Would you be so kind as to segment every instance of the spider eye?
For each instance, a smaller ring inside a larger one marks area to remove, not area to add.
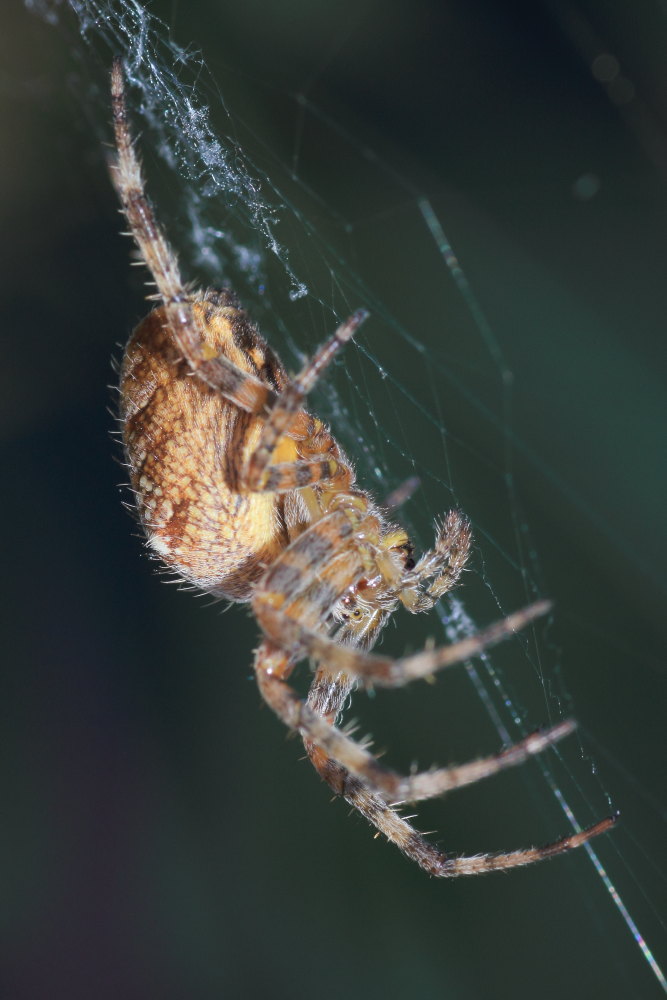
[[[415,568],[416,562],[413,556],[413,547],[411,542],[407,541],[399,546],[395,546],[395,551],[403,556],[404,564],[404,571],[410,571]]]
[[[363,612],[361,608],[357,606],[352,608],[348,608],[343,616],[345,620],[350,621],[348,620],[359,621],[363,616]]]

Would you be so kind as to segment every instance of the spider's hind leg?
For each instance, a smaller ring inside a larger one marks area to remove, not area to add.
[[[323,481],[335,482],[338,490],[348,488],[353,477],[349,466],[343,460],[335,440],[320,421],[308,416],[302,409],[306,397],[336,356],[345,346],[368,316],[365,310],[359,309],[342,323],[307,362],[302,370],[279,395],[269,411],[256,448],[249,458],[243,473],[243,486],[253,491],[285,492]],[[302,460],[277,460],[286,436],[292,436],[299,441],[303,453]],[[304,425],[295,431],[297,423]]]
[[[159,322],[169,331],[191,371],[204,382],[245,411],[259,414],[274,405],[278,394],[249,372],[241,370],[224,355],[213,356],[206,340],[205,319],[206,296],[192,294],[181,275],[177,257],[158,221],[147,193],[141,164],[134,145],[127,109],[124,74],[121,61],[117,58],[112,65],[111,86],[116,158],[110,165],[110,173],[133,237],[143,261],[151,274],[157,293],[148,297],[162,301],[162,307],[150,315],[145,322]],[[245,323],[244,314],[230,302],[220,311],[230,313],[229,323]]]
[[[585,830],[544,846],[497,855],[483,855],[472,857],[450,857],[442,853],[397,813],[380,792],[383,782],[394,785],[398,777],[301,699],[286,681],[294,665],[287,653],[264,640],[257,653],[255,667],[259,687],[264,699],[288,727],[300,732],[314,766],[336,794],[341,796],[405,854],[435,877],[453,877],[515,867],[533,863],[576,848],[591,838],[610,829],[617,817],[610,817]],[[330,714],[342,706],[349,691],[346,680],[338,688],[335,681],[329,695]]]
[[[334,676],[318,667],[311,683],[305,705],[322,716],[332,727],[336,724],[344,709],[354,685],[352,679],[342,673]],[[348,771],[317,744],[304,736],[303,741],[309,760],[322,779],[327,783],[336,796],[344,796],[350,775]]]
[[[309,757],[318,772],[337,796],[341,796],[404,853],[432,875],[458,874],[453,871],[444,871],[451,864],[442,853],[432,845],[379,796],[370,791],[361,780],[350,775],[348,771],[317,744],[310,740],[303,727],[293,724],[290,728],[299,728]],[[289,726],[280,702],[280,695],[289,693],[288,697],[299,716],[307,717],[310,712],[318,717],[325,727],[330,724],[311,707],[301,702],[284,680],[291,673],[292,665],[286,653],[264,641],[258,651],[255,665],[260,691],[267,702]],[[323,708],[328,707],[330,719],[336,716],[344,705],[350,690],[347,680],[328,682],[322,673],[318,673],[309,696]]]

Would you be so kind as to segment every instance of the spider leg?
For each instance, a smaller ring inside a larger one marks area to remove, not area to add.
[[[404,777],[386,768],[381,784],[375,785],[371,767],[363,772],[357,771],[356,777],[373,787],[373,792],[394,805],[405,802],[413,803],[436,797],[494,775],[510,767],[522,764],[530,757],[540,753],[575,731],[577,723],[570,718],[547,729],[536,731],[515,744],[496,754],[460,765],[437,768]],[[347,675],[332,675],[320,665],[310,686],[306,703],[332,726],[336,723],[354,686],[353,680]],[[310,761],[338,795],[342,793],[344,770],[340,764],[327,755],[318,744],[304,740]],[[333,772],[334,781],[329,780]]]
[[[395,795],[391,797],[392,803],[424,801],[492,776],[508,768],[522,764],[532,756],[536,755],[572,733],[576,728],[575,720],[565,720],[549,728],[534,732],[518,742],[495,754],[459,765],[439,768],[402,778],[397,785]]]
[[[309,688],[305,705],[323,718],[330,726],[334,726],[341,715],[354,687],[354,681],[347,675],[332,675],[320,666],[316,671]],[[320,746],[303,735],[303,741],[308,757],[312,765],[337,796],[342,796],[351,773],[330,755]]]
[[[248,460],[243,476],[244,485],[250,490],[266,490],[281,492],[308,485],[321,479],[335,480],[349,472],[347,465],[339,462],[337,445],[333,456],[322,461],[312,460],[307,462],[271,464],[279,449],[281,439],[290,429],[308,394],[339,351],[345,346],[369,314],[361,308],[340,325],[333,334],[308,361],[303,369],[278,397],[268,415],[257,446]],[[323,431],[323,424],[310,418],[314,428],[310,435]],[[333,452],[333,439],[327,435],[328,450]],[[309,468],[313,468],[313,475],[308,476]]]
[[[401,582],[402,588],[399,595],[404,606],[412,613],[419,613],[430,610],[443,595],[455,587],[466,565],[471,545],[471,526],[469,521],[460,511],[452,510],[447,515],[443,523],[438,529],[434,548],[424,553],[412,571],[405,576]],[[433,580],[424,592],[420,588],[421,584],[428,579]]]
[[[335,792],[340,795],[405,854],[433,876],[451,877],[519,866],[532,863],[578,847],[592,837],[608,830],[615,821],[615,816],[605,819],[585,830],[544,846],[505,854],[455,858],[447,856],[431,844],[404,819],[366,782],[348,773],[354,763],[351,757],[373,761],[374,779],[391,773],[302,700],[286,681],[293,667],[288,655],[265,640],[257,652],[255,667],[260,692],[267,703],[289,728],[300,732],[306,743],[313,742],[324,751],[323,755],[311,750],[309,754],[319,772]],[[347,696],[347,686],[345,681],[333,696],[336,701]]]
[[[140,163],[134,148],[126,107],[124,77],[121,60],[117,58],[113,63],[111,79],[112,106],[117,159],[111,168],[112,178],[119,194],[124,211],[144,260],[151,271],[165,303],[178,302],[186,296],[185,287],[180,275],[177,258],[156,221],[152,208],[145,193],[145,185]]]
[[[350,511],[339,509],[321,517],[289,545],[271,565],[257,585],[253,597],[253,610],[266,607],[268,614],[274,608],[280,616],[280,620],[295,626],[297,619],[315,628],[317,623],[325,619],[343,591],[365,570],[364,552],[358,541],[360,518]]]
[[[127,112],[122,62],[117,58],[113,64],[111,80],[113,116],[117,158],[109,169],[134,239],[158,289],[158,296],[162,301],[166,322],[180,351],[191,369],[200,378],[242,409],[255,413],[266,411],[274,405],[279,395],[250,373],[242,371],[223,355],[213,356],[207,346],[199,305],[190,294],[181,276],[177,258],[158,223],[147,195],[140,162],[134,147]]]
[[[365,748],[335,726],[333,722],[353,686],[353,681],[348,677],[326,677],[326,668],[320,668],[309,693],[307,702],[303,702],[284,679],[287,674],[285,668],[265,668],[266,657],[260,649],[256,665],[257,678],[261,693],[285,725],[301,733],[313,764],[337,794],[344,794],[346,775],[351,774],[387,803],[412,802],[433,798],[491,776],[507,768],[518,765],[569,735],[577,726],[572,720],[566,720],[548,729],[532,734],[500,753],[458,766],[438,768],[407,776],[402,775],[385,766]],[[287,655],[271,653],[269,657],[272,663]]]
[[[501,619],[475,634],[450,645],[423,650],[419,653],[394,659],[340,645],[305,628],[271,604],[270,595],[265,595],[258,589],[253,600],[253,609],[266,636],[279,646],[297,651],[301,657],[308,656],[327,664],[331,671],[351,674],[368,686],[399,687],[417,679],[430,677],[438,670],[460,663],[475,656],[508,637],[549,611],[551,604],[547,601],[539,601]]]

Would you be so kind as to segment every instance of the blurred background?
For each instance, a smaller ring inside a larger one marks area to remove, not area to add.
[[[296,271],[308,269],[309,246],[350,264],[310,274],[320,299],[340,310],[379,303],[363,340],[316,398],[359,463],[360,478],[380,491],[417,472],[423,486],[403,513],[422,544],[428,544],[434,516],[457,502],[472,516],[478,545],[464,600],[477,621],[487,622],[542,592],[557,603],[554,620],[538,630],[539,646],[514,644],[493,655],[526,730],[572,712],[582,724],[553,770],[583,825],[620,808],[621,825],[595,847],[648,945],[665,968],[665,566],[667,562],[664,327],[667,148],[666,7],[605,2],[497,3],[481,0],[244,3],[169,0],[150,5],[182,47],[202,48],[215,126],[232,133],[271,182],[288,192],[294,218],[315,228],[279,232]],[[3,349],[1,405],[4,549],[3,786],[2,997],[286,997],[650,997],[662,995],[660,985],[584,852],[508,875],[443,883],[430,880],[331,798],[261,702],[250,673],[257,628],[243,608],[223,609],[161,582],[122,503],[120,452],[114,441],[113,357],[144,310],[142,277],[129,266],[101,144],[110,138],[104,46],[86,48],[64,3],[43,8],[60,18],[55,25],[14,3],[2,11],[0,135]],[[497,749],[499,737],[462,667],[432,687],[355,700],[355,710],[397,767],[463,760]],[[463,854],[517,848],[567,833],[567,822],[536,762],[420,811],[420,828],[435,829],[444,849]],[[243,290],[251,310],[291,366],[331,328],[331,311],[291,300],[284,274]],[[494,334],[472,320],[419,209],[425,197],[451,241]],[[152,187],[177,244],[186,228],[185,187],[146,156]],[[386,648],[416,648],[438,631],[436,620],[400,621]],[[211,281],[185,248],[182,270]]]

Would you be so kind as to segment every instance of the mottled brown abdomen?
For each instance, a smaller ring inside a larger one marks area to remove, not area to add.
[[[160,306],[138,325],[127,346],[121,370],[121,415],[125,448],[138,510],[151,549],[172,570],[202,590],[237,601],[249,600],[252,585],[287,543],[280,496],[268,493],[238,493],[234,487],[245,458],[255,447],[264,420],[238,408],[193,375],[176,350],[165,324],[165,310]],[[206,344],[275,389],[282,389],[286,380],[283,369],[227,293],[206,293],[194,302],[206,334]]]

